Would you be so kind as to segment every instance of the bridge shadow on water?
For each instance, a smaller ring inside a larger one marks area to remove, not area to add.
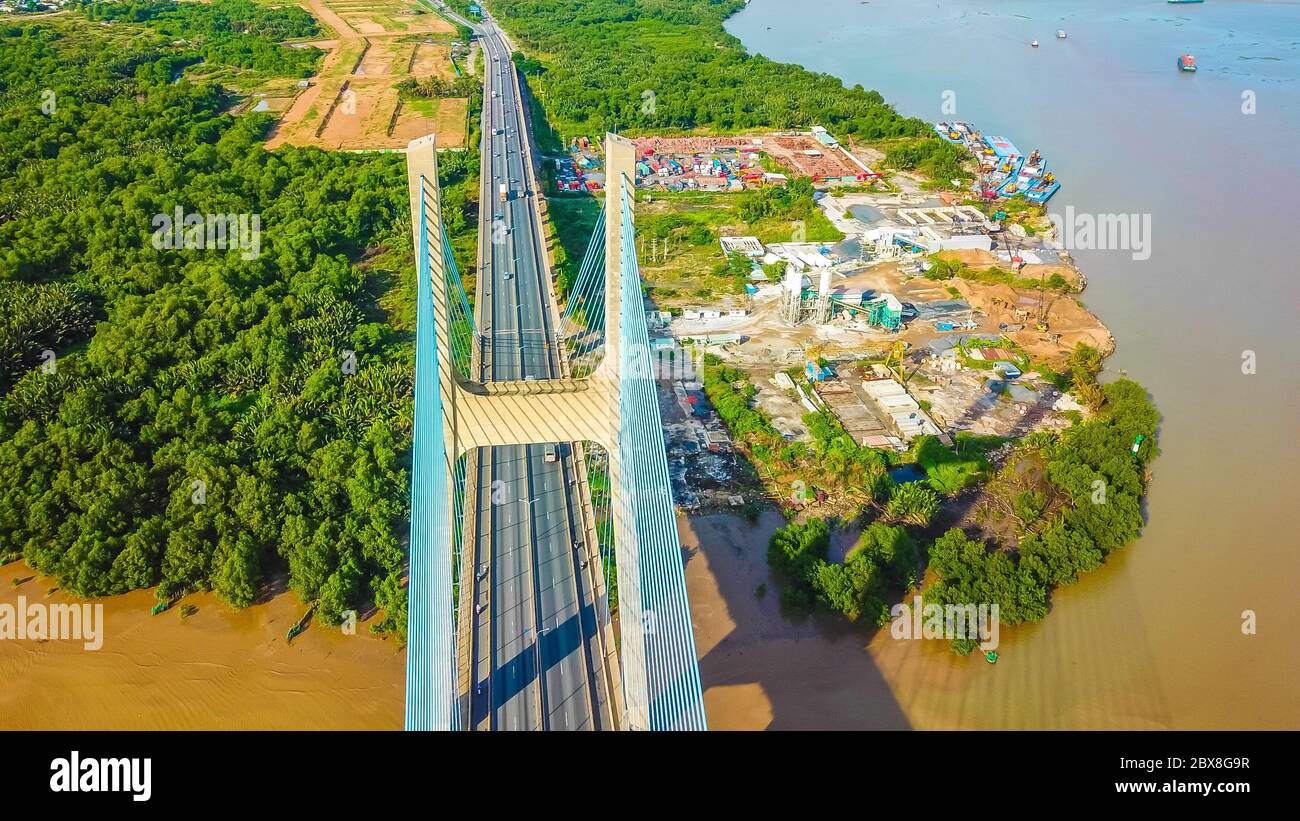
[[[769,538],[785,521],[779,512],[766,509],[754,523],[732,513],[706,513],[679,517],[700,669],[710,729],[832,730],[837,729],[910,729],[911,724],[867,647],[877,628],[851,624],[832,614],[797,615],[784,611],[779,602],[781,583],[767,567],[766,554]]]
[[[767,553],[770,538],[787,521],[765,496],[752,462],[736,451],[734,472],[727,489],[761,505],[756,517],[730,511],[678,513],[677,517],[709,729],[762,729],[785,730],[822,729],[911,729],[909,719],[895,698],[888,681],[867,648],[877,630],[873,625],[852,624],[834,613],[788,613],[779,602],[783,582],[768,568]],[[666,396],[660,401],[667,422],[672,422],[674,410]]]

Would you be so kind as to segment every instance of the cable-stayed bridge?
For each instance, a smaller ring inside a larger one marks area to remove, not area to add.
[[[472,307],[443,228],[434,135],[411,142],[407,155],[418,294],[406,727],[412,729],[705,729],[705,717],[668,472],[635,245],[634,208],[635,149],[628,139],[606,136],[606,203],[563,311],[554,295],[517,79],[502,37],[488,21],[481,29],[486,72],[479,271]]]

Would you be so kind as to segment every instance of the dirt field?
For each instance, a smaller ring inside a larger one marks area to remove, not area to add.
[[[329,50],[318,73],[294,100],[266,143],[269,150],[285,144],[343,150],[402,148],[413,138],[436,132],[441,147],[462,147],[465,141],[467,100],[462,99],[422,100],[415,104],[402,104],[395,86],[406,79],[451,78],[455,74],[450,59],[450,42],[457,35],[454,26],[434,14],[413,14],[414,3],[403,0],[300,0],[302,6],[336,34],[334,38],[312,44]]]
[[[793,168],[801,175],[814,178],[854,176],[862,170],[850,163],[838,150],[826,147],[811,137],[801,136],[776,136],[764,140],[764,147],[775,159]],[[805,152],[818,152],[814,157]]]
[[[431,130],[439,135],[439,145],[445,145],[444,135],[449,135],[464,127],[469,102],[464,99],[447,99],[445,100],[423,100],[408,102],[401,102],[398,107],[397,118],[390,135],[392,139],[404,145],[412,139],[428,134]],[[425,104],[430,104],[435,111],[431,114],[418,110]],[[430,116],[433,121],[433,127],[429,126]]]
[[[450,80],[455,77],[450,58],[450,48],[445,45],[420,43],[417,46],[408,70],[411,75],[419,77],[432,76]]]
[[[1022,330],[1006,334],[1032,357],[1056,364],[1062,364],[1080,341],[1098,349],[1105,356],[1113,352],[1115,345],[1113,338],[1104,324],[1073,297],[1046,292],[1046,318],[1050,333],[1045,335],[1028,323]],[[950,282],[973,307],[986,313],[989,322],[1013,324],[1031,322],[1038,303],[1038,293],[1034,290],[1019,290],[1003,284],[990,285],[955,279]]]

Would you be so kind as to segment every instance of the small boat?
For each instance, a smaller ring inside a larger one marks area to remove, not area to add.
[[[1036,39],[1031,42],[1031,47],[1033,48],[1037,48],[1039,47],[1039,43]]]
[[[1060,183],[1055,181],[1054,178],[1048,179],[1051,175],[1046,176],[1025,191],[1024,195],[1027,200],[1037,203],[1044,203],[1054,195],[1061,188]]]
[[[1197,67],[1194,56],[1187,54],[1183,54],[1178,59],[1176,64],[1181,71],[1188,72],[1193,72],[1197,71]]]
[[[305,629],[316,608],[316,604],[312,604],[301,619],[290,628],[286,635],[286,642],[291,642],[293,638],[302,633]]]
[[[997,652],[991,650],[985,653],[985,658],[987,662],[991,664],[995,664],[999,657]]]
[[[1066,39],[1067,36],[1065,31],[1058,29],[1057,34],[1057,39]]]

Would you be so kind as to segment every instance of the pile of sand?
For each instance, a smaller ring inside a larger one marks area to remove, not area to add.
[[[1031,289],[1016,289],[1004,284],[989,285],[954,279],[953,284],[974,308],[987,314],[992,323],[1023,324],[1025,328],[1006,334],[1033,358],[1051,363],[1060,363],[1069,356],[1079,342],[1084,342],[1107,355],[1114,350],[1114,340],[1104,324],[1072,297],[1051,293],[1045,296],[1045,319],[1050,329],[1046,334],[1035,328],[1039,292]]]

